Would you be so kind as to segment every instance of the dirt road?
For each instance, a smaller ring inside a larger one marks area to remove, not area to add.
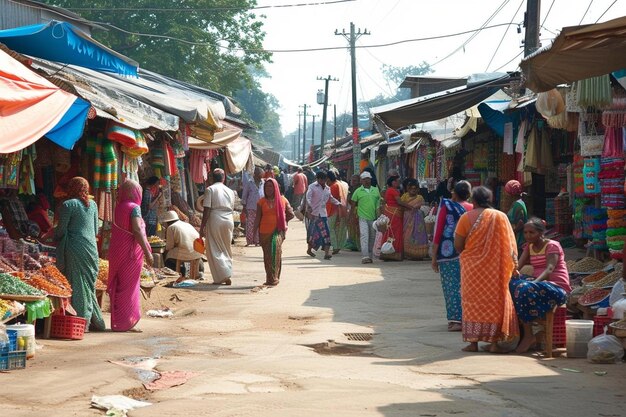
[[[0,374],[0,416],[102,416],[104,412],[90,408],[91,395],[122,394],[154,403],[148,407],[130,412],[128,416],[216,416],[289,417],[438,416],[626,416],[626,365],[592,365],[581,359],[541,359],[531,356],[464,354],[460,334],[447,332],[440,283],[427,262],[414,262],[361,264],[357,253],[341,253],[329,261],[306,256],[302,223],[294,222],[285,243],[282,283],[276,288],[258,289],[264,278],[261,248],[238,248],[232,287],[215,287],[207,284],[191,289],[156,288],[145,307],[170,306],[178,312],[174,319],[143,318],[141,334],[89,333],[83,341],[38,340],[41,348],[25,370]],[[157,391],[147,391],[141,383],[152,374],[110,362],[127,359],[135,362],[148,357],[158,371],[191,371],[195,373],[184,385]]]

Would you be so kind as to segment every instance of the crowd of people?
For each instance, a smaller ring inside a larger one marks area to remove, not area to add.
[[[559,243],[545,237],[546,223],[535,217],[529,218],[524,199],[523,186],[514,179],[506,184],[505,191],[513,201],[507,214],[493,208],[493,192],[483,185],[472,189],[470,183],[457,177],[442,185],[449,193],[437,193],[434,197],[424,192],[415,179],[402,180],[393,169],[389,173],[385,188],[381,190],[372,169],[365,168],[361,173],[352,177],[349,184],[334,170],[316,172],[312,182],[300,168],[290,177],[295,189],[291,199],[296,213],[301,213],[307,229],[307,254],[315,258],[321,248],[325,261],[344,250],[360,251],[362,264],[372,263],[376,252],[382,261],[431,259],[432,269],[440,274],[449,331],[460,331],[467,344],[463,351],[478,352],[480,342],[488,343],[484,350],[499,354],[504,350],[502,342],[516,342],[516,352],[526,352],[537,341],[530,325],[564,302],[571,289],[563,251]],[[430,197],[431,213],[436,214],[434,226],[429,234],[425,224],[425,196]],[[257,183],[249,189],[260,187]]]
[[[526,352],[536,342],[530,325],[564,302],[571,290],[563,250],[558,242],[547,239],[545,222],[528,216],[521,184],[513,179],[504,186],[514,203],[506,215],[492,207],[493,194],[488,187],[473,187],[458,177],[447,184],[448,195],[427,195],[415,179],[402,180],[392,169],[381,191],[373,171],[367,167],[348,181],[335,169],[314,171],[300,168],[292,174],[270,168],[256,168],[252,175],[244,176],[241,192],[242,217],[247,246],[262,246],[266,287],[280,284],[282,264],[282,248],[290,220],[297,217],[305,222],[307,231],[307,254],[314,258],[321,249],[324,261],[344,251],[360,251],[362,264],[372,264],[376,253],[382,261],[419,260],[430,259],[433,271],[440,273],[449,331],[460,331],[467,345],[463,351],[478,352],[480,342],[487,343],[486,351],[502,352],[501,342],[511,342],[522,334],[516,352]],[[155,210],[163,195],[159,180],[151,177],[142,185],[129,179],[119,187],[110,241],[108,291],[111,307],[111,329],[115,331],[137,331],[140,318],[140,276],[144,265],[155,263],[147,237],[161,225],[165,230],[165,264],[186,274],[184,262],[200,264],[199,271],[190,271],[189,278],[201,278],[205,258],[214,284],[230,286],[233,273],[232,243],[237,192],[225,185],[227,178],[223,170],[215,168],[199,202],[202,218],[179,197],[172,195],[170,210],[158,216]],[[102,330],[106,327],[94,292],[99,260],[96,238],[98,231],[98,211],[85,178],[75,177],[66,186],[67,195],[55,214],[55,227],[50,229],[57,243],[57,264],[73,286],[72,304],[78,314],[89,322],[91,330]],[[4,219],[16,218],[15,228],[23,233],[42,233],[36,212],[46,203],[39,198],[30,209],[32,221],[24,213],[12,214],[11,196],[1,205]],[[434,225],[430,233],[425,226],[426,204],[437,207]],[[203,253],[195,244],[202,241]]]

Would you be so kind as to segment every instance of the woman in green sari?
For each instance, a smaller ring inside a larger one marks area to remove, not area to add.
[[[67,185],[68,199],[60,206],[58,224],[54,231],[55,238],[58,242],[57,251],[57,267],[66,276],[72,287],[71,304],[78,316],[87,319],[87,326],[94,330],[105,330],[105,325],[96,296],[95,285],[99,267],[99,259],[96,238],[98,227],[97,207],[95,202],[89,198],[89,185],[86,179],[79,177],[73,177]]]
[[[528,215],[526,206],[522,198],[524,194],[523,192],[523,188],[520,182],[516,180],[509,180],[505,186],[505,192],[514,198],[515,200],[507,214],[509,220],[515,234],[518,250],[520,251],[525,241],[524,236],[524,226],[528,220]]]

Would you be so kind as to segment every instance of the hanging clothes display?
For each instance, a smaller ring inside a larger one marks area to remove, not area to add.
[[[0,188],[4,188],[17,189],[19,184],[19,178],[22,155],[22,150],[7,154],[0,154]]]
[[[118,161],[114,144],[100,134],[95,137],[91,137],[87,138],[86,148],[87,154],[91,155],[94,159],[92,187],[95,189],[116,190],[118,182],[117,173],[117,167]]]
[[[26,195],[35,195],[36,191],[35,186],[35,176],[34,161],[37,157],[35,145],[31,145],[23,150],[22,156],[22,160],[20,168],[19,186],[18,193]]]

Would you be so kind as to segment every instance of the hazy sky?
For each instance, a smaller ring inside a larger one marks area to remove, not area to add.
[[[334,35],[335,29],[348,31],[351,21],[359,28],[368,30],[371,34],[360,38],[356,45],[367,46],[457,33],[480,28],[497,11],[488,25],[522,22],[527,0],[357,0],[335,4],[263,9],[258,12],[266,15],[265,24],[266,37],[264,48],[273,50],[337,47],[347,48],[347,39]],[[423,61],[433,64],[434,75],[460,77],[479,72],[515,70],[519,64],[524,30],[518,34],[516,25],[481,30],[477,35],[467,34],[440,39],[404,43],[393,46],[357,49],[357,100],[371,99],[380,93],[392,94],[397,86],[385,84],[380,68],[383,63],[395,66],[417,65]],[[315,122],[321,122],[322,106],[316,104],[316,92],[325,86],[317,77],[335,76],[339,81],[330,83],[328,103],[337,105],[337,113],[351,112],[350,56],[347,49],[313,52],[274,53],[273,63],[266,65],[271,78],[262,81],[264,90],[276,96],[281,104],[280,115],[284,134],[297,130],[299,105],[306,104],[311,106],[311,114],[319,115]],[[541,6],[541,40],[545,47],[563,26],[595,23],[605,13],[600,22],[626,15],[626,0],[586,0],[543,0]],[[312,3],[316,0],[259,0],[259,6]],[[461,49],[442,62],[436,63],[458,48]],[[332,118],[332,106],[328,114]],[[471,40],[460,48],[472,36]]]

